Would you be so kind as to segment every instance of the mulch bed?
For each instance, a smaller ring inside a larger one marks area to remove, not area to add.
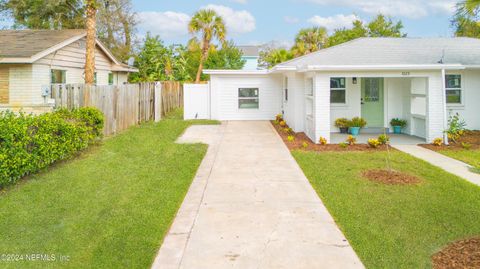
[[[476,237],[474,238],[466,239],[452,243],[442,250],[434,255],[432,257],[433,268],[438,269],[463,268],[461,269],[470,268],[480,268],[480,237]]]
[[[320,152],[333,151],[349,152],[354,151],[387,151],[387,145],[382,145],[377,148],[372,148],[366,144],[362,144],[348,145],[347,147],[343,147],[337,144],[333,144],[321,145],[314,143],[311,139],[307,137],[305,133],[301,133],[287,134],[283,129],[289,126],[282,127],[273,121],[272,120],[272,124],[285,143],[287,147],[291,150],[295,150],[316,151]],[[292,134],[295,138],[294,142],[288,141],[288,136]],[[308,145],[305,149],[303,145],[304,141]],[[390,147],[389,150],[395,150]]]
[[[451,142],[449,146],[445,145],[438,146],[430,144],[424,144],[419,146],[421,146],[428,149],[436,151],[449,149],[450,150],[460,150],[464,149],[462,143],[466,143],[471,145],[471,149],[475,150],[476,149],[480,149],[480,131],[466,131],[464,135],[459,138],[455,143]]]
[[[373,169],[375,170],[370,170],[362,172],[362,176],[372,181],[381,183],[389,185],[404,185],[417,184],[421,182],[419,178],[412,175],[407,174],[395,171],[391,171],[378,169]]]

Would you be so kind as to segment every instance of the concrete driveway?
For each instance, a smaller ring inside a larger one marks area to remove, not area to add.
[[[191,126],[178,142],[202,142],[209,143],[210,147],[185,200],[161,248],[152,268],[363,268],[363,265],[339,229],[286,147],[269,122],[226,122],[219,126]]]

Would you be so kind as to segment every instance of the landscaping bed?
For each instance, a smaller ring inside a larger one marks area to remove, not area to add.
[[[272,124],[286,145],[290,150],[296,150],[315,151],[320,152],[327,151],[338,151],[342,152],[355,151],[387,151],[387,145],[378,145],[377,149],[365,144],[356,144],[352,145],[344,144],[343,145],[337,144],[327,144],[323,145],[314,143],[311,139],[307,137],[305,133],[295,133],[291,131],[287,132],[284,130],[289,128],[287,124],[285,127],[280,126],[277,122],[273,121],[272,120]],[[288,140],[290,135],[294,137],[293,141]],[[388,150],[393,150],[390,146]]]
[[[175,118],[167,117],[159,123],[149,123],[129,129],[119,135],[106,139],[99,145],[91,148],[74,159],[53,165],[45,171],[30,176],[20,184],[7,187],[0,195],[0,228],[0,253],[5,254],[21,255],[32,254],[55,254],[57,261],[10,261],[0,260],[0,268],[149,268],[155,257],[179,207],[206,152],[207,146],[200,144],[176,144],[175,140],[192,124],[210,124],[216,122],[208,121],[185,121]],[[60,262],[60,256],[69,258]]]
[[[480,268],[480,237],[475,237],[477,238],[472,238],[458,241],[450,244],[444,249],[436,254],[432,257],[434,269],[453,269],[457,268],[461,269],[468,268]]]
[[[480,188],[441,169],[399,151],[385,152],[324,152],[320,154],[303,150],[293,150],[292,154],[362,261],[367,268],[431,268],[435,262],[433,256],[451,243],[480,234]],[[391,184],[366,179],[364,175],[367,171],[384,170],[389,168],[395,171],[418,178],[420,182],[416,184]],[[474,263],[464,264],[462,268],[477,268],[471,265],[478,264],[478,252],[467,250],[460,258],[465,256]],[[454,260],[454,254],[448,254]]]

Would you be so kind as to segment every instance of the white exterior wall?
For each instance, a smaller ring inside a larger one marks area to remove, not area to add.
[[[288,101],[283,100],[283,106],[284,118],[291,129],[292,128],[295,132],[304,132],[305,110],[305,104],[304,106],[305,98],[305,83],[304,81],[305,79],[303,74],[292,72],[290,72],[285,74],[282,78],[282,84],[285,77],[288,77],[288,83],[287,87],[288,91]],[[284,99],[284,95],[282,93],[282,99]],[[282,90],[286,89],[282,86]]]
[[[467,71],[451,72],[447,72],[447,74],[462,74],[462,105],[447,105],[448,115],[452,115],[459,112],[461,118],[465,120],[467,124],[468,129],[476,130],[480,130],[480,70],[465,70]]]
[[[232,75],[211,75],[211,85],[212,119],[221,120],[270,120],[274,119],[276,115],[281,113],[281,95],[282,83],[281,76],[269,75],[240,75],[236,76]],[[259,88],[259,109],[238,109],[238,88]]]
[[[354,117],[357,117],[361,115],[361,79],[357,77],[357,84],[353,84],[353,80],[352,77],[346,77],[346,104],[331,104],[331,128],[332,132],[339,132],[339,129],[335,125],[335,120],[339,118],[345,118],[350,119]]]
[[[199,119],[210,119],[210,84],[184,84],[184,120]]]
[[[314,110],[313,112],[315,121],[314,125],[315,135],[314,137],[309,137],[317,144],[321,137],[325,138],[330,143],[331,124],[330,93],[330,79],[331,75],[327,73],[317,73],[314,80],[314,103],[313,101]]]

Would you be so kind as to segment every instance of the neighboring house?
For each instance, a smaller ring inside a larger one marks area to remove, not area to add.
[[[471,129],[480,129],[480,40],[469,38],[361,38],[282,63],[269,70],[204,70],[211,78],[208,97],[208,118],[220,120],[272,120],[276,114],[283,113],[288,124],[297,132],[303,132],[314,141],[318,142],[321,136],[330,140],[331,133],[339,131],[334,126],[334,120],[341,117],[352,118],[358,116],[365,118],[368,123],[366,131],[380,132],[389,127],[389,123],[392,118],[402,118],[408,120],[407,134],[425,138],[428,143],[439,137],[444,137],[444,131],[448,126],[448,117],[453,113],[459,113]]]
[[[237,48],[241,50],[243,54],[242,59],[246,61],[244,66],[242,70],[256,70],[260,69],[259,66],[259,52],[260,48],[257,46],[238,46]]]
[[[1,30],[0,35],[0,110],[10,109],[15,110],[21,109],[27,112],[40,112],[49,110],[52,106],[49,96],[48,90],[51,84],[64,83],[70,84],[75,83],[84,83],[84,70],[86,50],[86,30]],[[137,70],[118,61],[105,46],[97,40],[95,62],[95,76],[97,85],[119,85],[127,82],[128,74]]]

